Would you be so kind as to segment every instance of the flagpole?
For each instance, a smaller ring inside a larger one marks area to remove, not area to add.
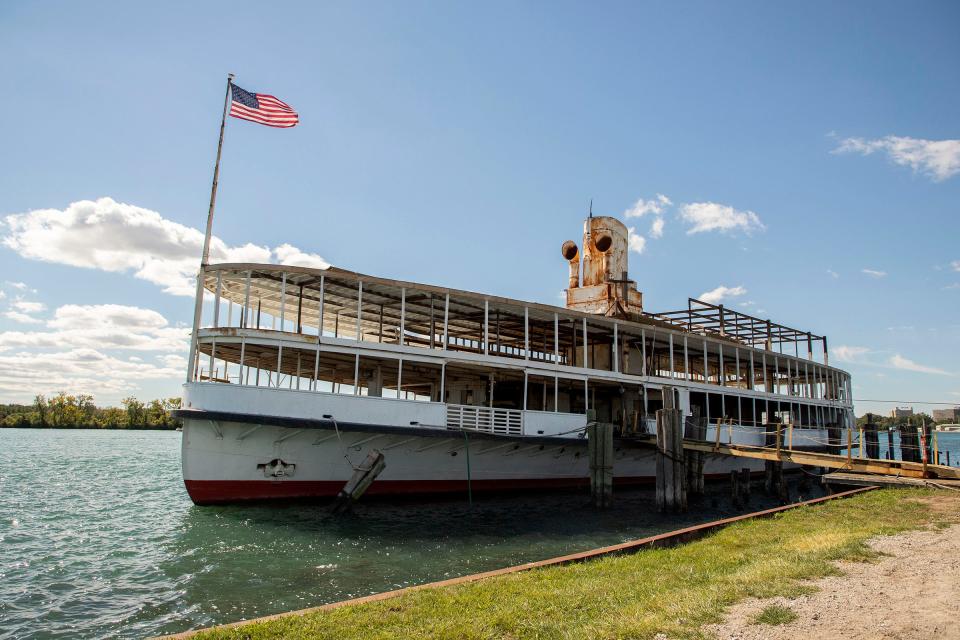
[[[209,254],[212,232],[212,225],[218,185],[219,171],[225,127],[226,118],[231,92],[232,82],[235,77],[233,73],[229,73],[227,83],[216,158],[206,225],[204,241],[200,267],[197,276],[194,317],[193,322],[186,380],[191,382],[196,380],[196,372],[197,339],[202,313],[204,291],[203,286],[204,272],[209,260]]]
[[[206,266],[209,261],[209,253],[212,231],[212,223],[214,212],[217,192],[219,175],[219,171],[225,127],[225,120],[227,113],[234,74],[230,73],[228,78],[221,124],[214,172],[206,226],[201,266]]]

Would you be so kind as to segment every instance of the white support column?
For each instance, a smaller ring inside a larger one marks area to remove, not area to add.
[[[741,386],[741,374],[739,352],[739,348],[735,348],[735,360],[737,389],[743,388]],[[738,400],[738,408],[739,406],[739,398]]]
[[[489,300],[484,300],[484,318],[483,341],[484,342],[483,349],[483,353],[488,356],[489,352]]]
[[[297,378],[296,383],[296,389],[298,390],[300,389],[301,369],[301,361],[302,359],[300,350],[297,353],[297,361],[296,374]],[[225,369],[226,372],[226,366]],[[292,380],[291,383],[292,386]]]
[[[613,368],[614,372],[619,373],[620,365],[620,358],[618,328],[618,323],[614,322],[613,329],[613,344],[612,351]]]
[[[668,333],[669,359],[670,375],[671,380],[676,378],[675,369],[673,342],[673,332]]]
[[[281,374],[282,356],[283,346],[281,343],[278,348],[277,372],[276,383],[276,388],[279,388],[280,384]]]
[[[441,378],[440,385],[439,402],[444,403],[445,401],[445,372],[446,362],[441,362]]]
[[[749,353],[750,353],[750,379],[749,388],[751,391],[755,391],[755,384],[756,380],[754,364],[754,352],[752,348]],[[756,419],[755,404],[754,404],[754,416]]]
[[[589,411],[589,393],[588,380],[586,377],[584,380],[585,406],[585,411]]]
[[[238,384],[244,384],[244,373],[245,351],[245,337],[241,339],[240,361],[239,372]],[[247,372],[248,377],[249,375],[249,365],[246,366]]]
[[[400,333],[398,339],[398,345],[403,347],[405,339],[405,295],[406,289],[401,287],[401,303],[400,326]],[[402,367],[402,359],[401,361],[401,369]]]
[[[524,306],[524,360],[529,360],[529,318],[528,307]],[[524,408],[526,408],[526,400],[524,403]],[[526,393],[526,381],[525,383],[525,395]]]
[[[780,395],[779,391],[780,387],[779,372],[779,358],[776,356],[774,356],[775,371],[774,380],[774,393]]]
[[[726,386],[726,374],[724,366],[723,349],[721,343],[718,343],[719,357],[719,381],[721,386]]]
[[[526,411],[528,403],[528,372],[524,369],[524,378],[523,401],[523,410]]]
[[[558,377],[556,373],[554,375],[554,413],[558,412]]]
[[[209,359],[208,372],[208,381],[213,382],[213,373],[215,361],[216,337],[213,337],[211,344],[211,350]]]
[[[252,271],[248,270],[247,273],[245,287],[244,306],[241,326],[245,328],[249,326],[250,305],[250,291],[252,275]]]
[[[582,318],[583,342],[583,364],[584,368],[589,368],[588,351],[588,343],[587,322],[586,317]]]
[[[641,376],[647,376],[646,353],[646,349],[645,330],[641,329],[641,339],[642,343],[641,348],[641,355],[642,359],[641,366]]]
[[[683,337],[684,359],[684,376],[685,380],[690,381],[691,379],[689,364],[688,337],[685,333]]]
[[[315,352],[315,359],[314,366],[313,379],[311,382],[311,390],[316,390],[318,385],[319,362],[320,350],[320,344],[318,340]]]
[[[703,341],[703,352],[704,374],[704,384],[708,384],[708,378],[709,380],[708,371],[708,344],[706,338]]]
[[[762,356],[763,380],[764,384],[764,393],[769,393],[768,389],[769,385],[768,382],[768,378],[766,364],[766,360],[765,353],[763,353]]]
[[[449,317],[449,309],[450,297],[448,292],[445,297],[444,316],[443,341],[443,345],[442,350],[445,351],[447,350],[448,339]]]
[[[286,273],[283,273],[282,276],[281,288],[280,307],[280,330],[281,332],[285,331],[285,307],[286,285]],[[279,378],[279,370],[278,372],[278,380]]]
[[[358,396],[360,395],[359,382],[359,353],[355,353],[355,365],[353,391],[353,395]]]
[[[213,313],[213,327],[218,329],[219,325],[220,309],[221,304],[222,284],[222,271],[217,271],[217,282],[215,292],[215,297]]]
[[[321,274],[320,287],[320,298],[318,308],[318,345],[322,341],[324,328],[324,311],[325,283],[325,276]]]
[[[559,323],[558,314],[554,312],[554,364],[559,366]]]
[[[398,399],[402,399],[402,375],[403,361],[402,356],[398,361],[398,368],[397,391],[397,395]]]
[[[357,309],[356,332],[356,338],[358,342],[362,340],[362,300],[363,282],[358,280],[358,305]]]

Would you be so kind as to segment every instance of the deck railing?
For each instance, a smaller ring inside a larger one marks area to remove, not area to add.
[[[446,409],[446,427],[451,428],[471,430],[503,435],[523,435],[523,412],[519,410],[449,404]]]

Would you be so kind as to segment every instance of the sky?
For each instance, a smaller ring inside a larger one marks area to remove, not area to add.
[[[559,245],[579,238],[590,199],[595,214],[618,216],[631,228],[630,270],[650,311],[679,309],[694,295],[829,338],[831,363],[852,372],[857,412],[888,413],[892,405],[867,400],[960,403],[960,42],[960,5],[954,2],[729,2],[442,2],[284,3],[264,12],[262,3],[8,2],[0,3],[0,69],[6,91],[0,110],[0,402],[29,402],[36,393],[86,392],[102,404],[180,394],[192,316],[191,281],[199,262],[227,73],[245,90],[276,95],[299,111],[300,126],[277,130],[228,117],[214,227],[214,261],[242,259],[337,266],[369,274],[557,304],[568,275]]]

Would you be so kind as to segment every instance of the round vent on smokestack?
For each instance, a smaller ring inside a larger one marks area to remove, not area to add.
[[[611,248],[613,241],[612,237],[608,234],[599,234],[595,239],[594,244],[597,250],[601,253],[605,253]]]
[[[575,242],[569,240],[564,242],[561,248],[562,255],[569,263],[569,288],[575,288],[579,287],[580,276],[579,269],[580,265],[578,248]]]

